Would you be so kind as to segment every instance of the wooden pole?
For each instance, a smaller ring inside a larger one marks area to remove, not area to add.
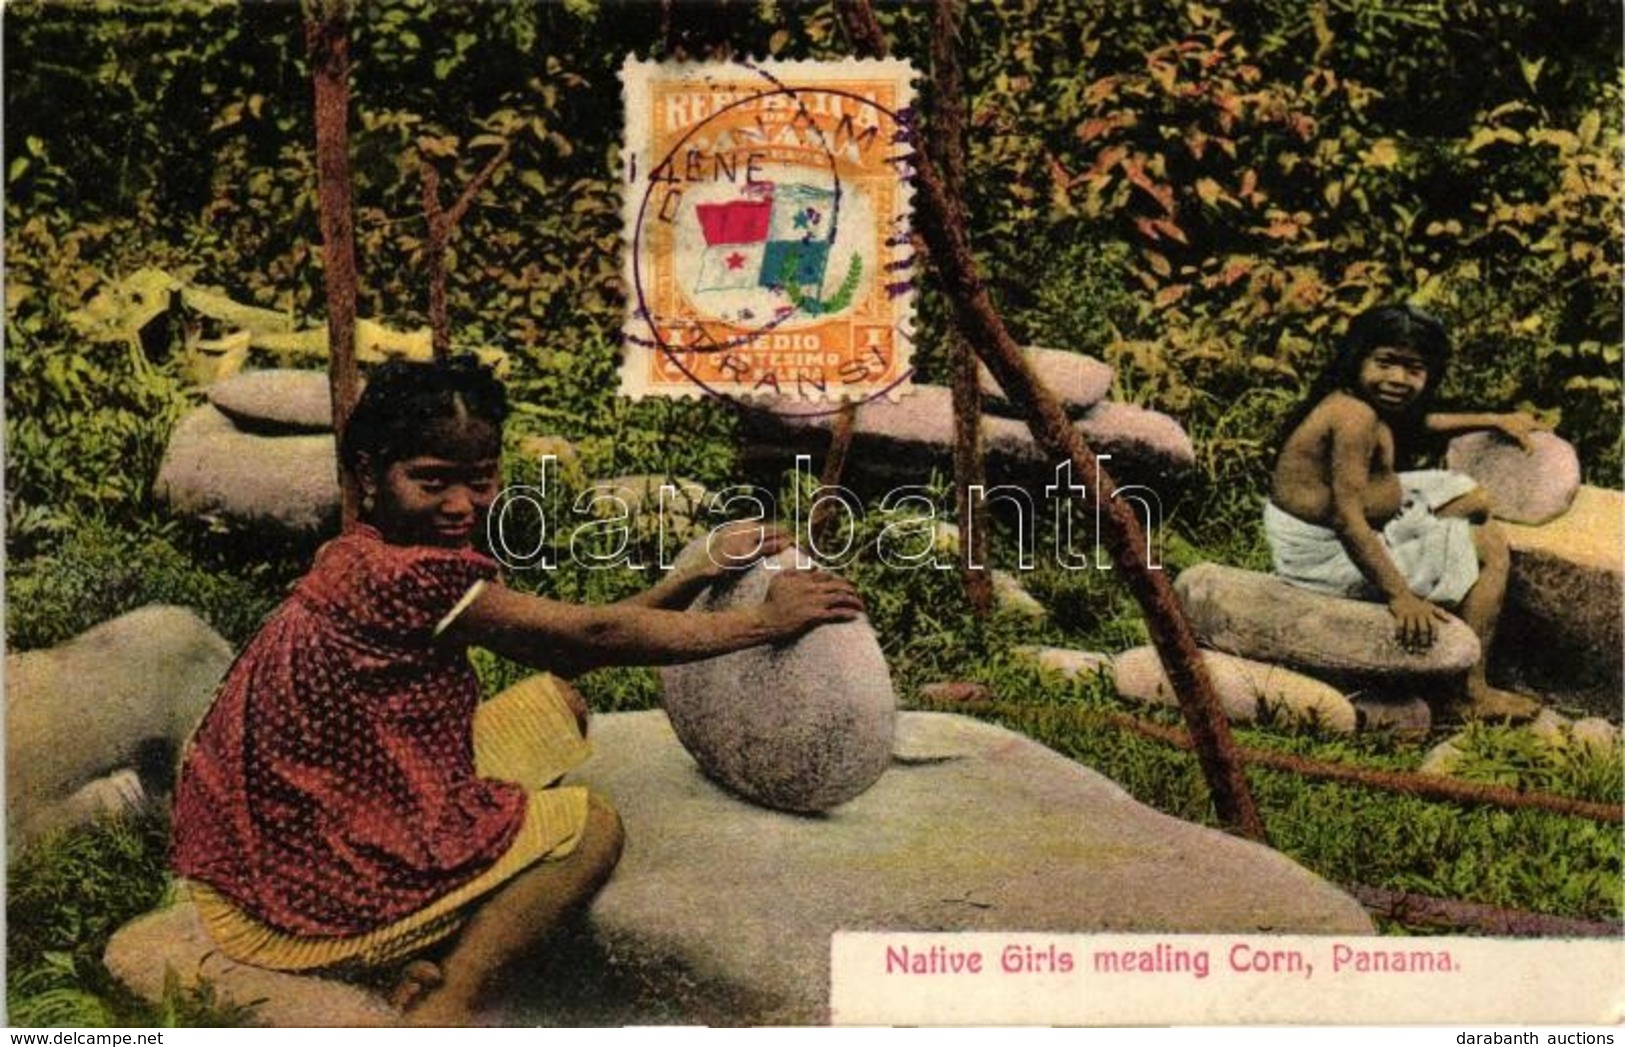
[[[947,334],[952,370],[951,386],[955,425],[953,462],[959,520],[962,525],[959,566],[968,603],[976,617],[985,618],[991,613],[994,594],[988,565],[990,541],[988,517],[984,500],[972,498],[972,488],[986,488],[986,471],[981,429],[982,402],[975,354],[951,317]],[[929,143],[933,144],[951,202],[962,203],[965,155],[962,77],[956,51],[958,12],[955,0],[936,0],[932,28],[933,102]]]
[[[314,0],[306,12],[306,44],[312,65],[316,138],[319,223],[322,237],[328,330],[330,388],[335,439],[341,443],[359,393],[359,378],[355,355],[355,327],[358,281],[356,266],[352,211],[352,192],[348,158],[348,6],[346,0]],[[348,529],[357,519],[360,509],[360,493],[357,478],[339,465],[342,528]]]
[[[1037,444],[1050,456],[1069,462],[1101,512],[1102,540],[1118,572],[1144,612],[1149,631],[1196,744],[1197,754],[1221,823],[1244,836],[1262,842],[1266,833],[1234,752],[1232,736],[1191,631],[1164,571],[1149,568],[1147,541],[1130,504],[1108,497],[1116,486],[1066,416],[1055,396],[1039,382],[995,310],[972,256],[961,216],[930,156],[921,151],[915,155],[916,212],[931,259],[967,339],[1015,406],[1023,412]],[[886,40],[868,0],[838,0],[837,9],[855,48],[879,56],[887,54]]]

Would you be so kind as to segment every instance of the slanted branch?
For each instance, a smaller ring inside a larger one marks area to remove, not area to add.
[[[1266,834],[1234,751],[1232,736],[1191,631],[1164,571],[1150,569],[1146,537],[1129,504],[1105,495],[1116,487],[1066,416],[1058,400],[1037,379],[995,309],[972,256],[961,210],[929,155],[920,151],[914,157],[920,230],[962,332],[1010,399],[1025,415],[1034,438],[1047,455],[1070,463],[1101,512],[1102,539],[1119,573],[1144,612],[1149,630],[1196,745],[1198,758],[1222,823],[1250,839],[1263,840]],[[836,9],[856,50],[883,57],[889,49],[869,0],[841,0]]]
[[[511,143],[505,139],[498,150],[469,182],[449,209],[443,208],[440,197],[440,175],[428,159],[420,159],[420,175],[422,180],[425,216],[427,224],[426,255],[429,283],[429,316],[434,359],[443,360],[450,356],[451,337],[446,301],[446,276],[445,257],[452,236],[475,198],[510,155]]]

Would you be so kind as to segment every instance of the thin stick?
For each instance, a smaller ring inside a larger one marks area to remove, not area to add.
[[[449,357],[451,340],[446,300],[446,279],[445,256],[451,238],[478,193],[489,181],[510,153],[510,143],[504,140],[498,150],[467,185],[449,210],[443,210],[440,201],[440,182],[438,170],[426,159],[420,160],[420,176],[422,180],[425,216],[428,230],[426,245],[426,262],[429,280],[429,314],[434,358],[441,361]]]

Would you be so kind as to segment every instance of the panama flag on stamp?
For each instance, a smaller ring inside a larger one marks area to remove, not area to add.
[[[748,190],[757,198],[697,205],[696,210],[705,244],[695,291],[720,291],[756,287],[777,289],[793,283],[814,293],[822,282],[830,251],[834,192],[816,187],[799,184],[759,183]]]
[[[655,63],[628,59],[622,70],[626,107],[623,268],[629,305],[623,335],[622,390],[630,395],[749,397],[755,401],[852,401],[904,395],[910,383],[916,255],[910,224],[914,148],[912,68],[900,61]]]

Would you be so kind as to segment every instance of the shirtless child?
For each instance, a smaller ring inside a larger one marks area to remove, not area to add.
[[[1479,638],[1484,653],[1467,677],[1465,701],[1449,709],[1465,718],[1526,720],[1540,711],[1537,701],[1489,686],[1485,667],[1506,593],[1510,558],[1504,534],[1489,519],[1489,496],[1468,477],[1440,470],[1396,472],[1396,447],[1423,433],[1449,434],[1476,429],[1495,429],[1529,449],[1529,433],[1540,426],[1526,414],[1440,414],[1427,410],[1442,377],[1450,348],[1440,321],[1408,305],[1374,307],[1354,319],[1336,358],[1288,425],[1273,475],[1265,526],[1277,574],[1296,584],[1330,594],[1383,600],[1395,617],[1399,642],[1409,649],[1425,649],[1433,644],[1437,622],[1448,618],[1440,605],[1451,606]]]

